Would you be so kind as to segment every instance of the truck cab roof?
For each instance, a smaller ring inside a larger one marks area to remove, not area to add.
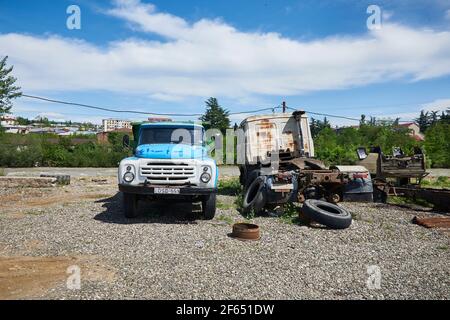
[[[143,123],[139,125],[143,128],[160,127],[165,127],[174,128],[172,127],[181,128],[203,128],[203,126],[198,124],[193,123],[173,122],[159,122],[155,123]]]

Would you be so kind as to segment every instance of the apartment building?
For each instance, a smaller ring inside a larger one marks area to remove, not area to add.
[[[104,119],[102,120],[103,130],[104,132],[108,132],[117,130],[122,129],[132,129],[132,125],[131,121],[118,119]]]

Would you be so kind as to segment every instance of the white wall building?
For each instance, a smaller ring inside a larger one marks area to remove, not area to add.
[[[1,126],[12,126],[16,124],[16,117],[15,117],[11,115],[4,115],[0,117],[0,122]]]
[[[108,132],[113,131],[119,129],[132,129],[132,126],[131,121],[126,120],[114,119],[104,119],[102,120],[103,130],[104,132]]]

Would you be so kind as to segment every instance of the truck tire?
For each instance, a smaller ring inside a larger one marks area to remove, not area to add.
[[[123,193],[123,208],[125,216],[125,217],[130,218],[136,218],[138,215],[138,204],[137,197],[135,194],[127,193]]]
[[[215,193],[213,194],[208,195],[210,196],[205,196],[203,200],[202,201],[202,213],[205,220],[211,220],[214,218],[216,210],[216,195]]]
[[[312,199],[309,199],[304,202],[302,210],[305,215],[313,221],[317,222],[326,226],[333,229],[343,229],[347,228],[351,225],[352,221],[352,217],[350,213],[346,210],[334,204],[329,203],[324,201]]]
[[[249,187],[248,187],[244,196],[243,205],[243,209],[244,213],[249,213],[252,209],[256,213],[262,211],[266,203],[266,193],[265,189],[266,181],[265,177],[261,176],[257,176],[253,181]]]
[[[250,186],[260,175],[260,170],[258,169],[256,169],[249,172],[245,181],[245,183],[244,190],[247,191]]]

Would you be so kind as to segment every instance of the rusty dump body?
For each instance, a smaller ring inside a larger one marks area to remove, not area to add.
[[[396,180],[396,185],[405,185],[410,183],[410,179],[416,179],[418,182],[427,175],[425,161],[425,156],[420,148],[417,147],[413,155],[405,155],[400,148],[394,148],[392,155],[384,154],[379,146],[371,148],[370,153],[367,153],[365,148],[360,147],[357,152],[359,159],[359,164],[366,167],[369,171],[371,175],[379,180]]]
[[[420,148],[415,148],[413,155],[405,155],[400,148],[394,148],[391,155],[384,154],[380,147],[372,147],[369,154],[364,147],[360,147],[357,151],[360,165],[366,167],[374,178],[373,183],[373,187],[377,200],[385,201],[388,196],[401,196],[413,199],[419,198],[424,200],[433,205],[434,209],[439,211],[450,212],[450,190],[444,189],[422,188],[419,182],[427,175],[425,161],[425,156]]]
[[[265,201],[267,205],[291,202],[302,202],[307,199],[318,199],[325,198],[329,201],[335,203],[344,199],[353,200],[372,200],[372,186],[369,172],[363,167],[356,167],[348,166],[344,168],[335,167],[331,168],[326,167],[320,160],[314,159],[314,146],[307,115],[302,110],[297,112],[253,116],[246,119],[241,123],[245,138],[245,164],[240,165],[240,182],[247,188],[259,176],[264,177],[265,185]],[[355,185],[350,182],[358,180]]]

